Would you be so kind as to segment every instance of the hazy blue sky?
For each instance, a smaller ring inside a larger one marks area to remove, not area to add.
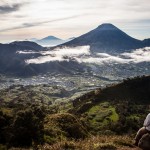
[[[13,40],[20,40],[32,38],[41,38],[49,35],[53,35],[64,39],[78,36],[91,30],[95,28],[99,25],[103,23],[112,23],[123,30],[127,33],[136,38],[142,39],[150,37],[150,0],[0,0],[0,42],[5,42]]]

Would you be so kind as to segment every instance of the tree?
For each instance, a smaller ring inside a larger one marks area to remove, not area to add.
[[[32,106],[32,107],[25,110],[21,111],[18,112],[15,117],[12,125],[13,127],[13,134],[10,145],[11,144],[13,146],[21,146],[19,147],[26,146],[31,146],[32,144],[37,145],[37,144],[41,144],[43,143],[44,135],[44,131],[43,133],[44,128],[43,123],[45,115],[44,114],[43,110],[41,108],[34,106]]]

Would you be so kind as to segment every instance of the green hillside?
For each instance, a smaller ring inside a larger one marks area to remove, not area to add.
[[[73,106],[69,111],[69,112],[74,114],[80,116],[83,121],[86,122],[90,129],[91,132],[95,134],[104,132],[109,130],[114,132],[118,134],[127,133],[133,133],[138,130],[139,127],[142,126],[145,117],[149,111],[150,97],[150,76],[145,76],[141,77],[137,77],[133,79],[127,79],[122,82],[122,83],[115,85],[102,89],[97,89],[86,94],[76,99],[72,102],[72,106]]]
[[[52,87],[48,85],[30,86],[14,86],[0,91],[0,101],[1,105],[0,112],[0,149],[8,149],[12,147],[22,147],[38,149],[61,149],[91,149],[95,150],[104,149],[110,149],[133,148],[133,141],[136,131],[141,127],[146,116],[150,110],[150,76],[143,76],[141,77],[137,77],[133,79],[127,79],[116,85],[112,85],[103,89],[97,89],[87,93],[74,99],[70,98],[69,99],[70,93],[59,87]]]

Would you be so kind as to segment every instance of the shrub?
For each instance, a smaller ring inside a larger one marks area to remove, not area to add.
[[[36,107],[32,107],[32,109],[27,109],[23,111],[19,111],[16,115],[14,119],[13,126],[13,135],[14,135],[11,142],[12,142],[12,145],[17,146],[31,146],[33,141],[36,144],[42,144],[44,140],[43,123],[44,118],[44,114],[40,108]]]
[[[7,150],[7,147],[5,146],[0,144],[0,150]]]
[[[65,138],[76,139],[84,138],[88,136],[88,133],[86,129],[83,125],[81,121],[79,120],[73,115],[66,113],[61,113],[63,114],[48,115],[45,120],[46,121],[44,129],[44,132],[46,136],[51,136],[49,137],[61,140]]]
[[[9,147],[15,146],[18,147],[28,147],[34,145],[42,144],[44,140],[44,131],[43,133],[44,125],[43,127],[45,113],[44,112],[42,108],[35,106],[31,106],[31,107],[24,109],[18,111],[14,113],[14,116],[10,117],[0,112],[0,143],[8,146]]]
[[[117,149],[115,145],[111,143],[104,143],[106,144],[101,144],[94,149],[96,150],[116,150]]]
[[[75,150],[76,148],[76,146],[74,142],[65,142],[63,146],[62,145],[63,149],[68,150]]]
[[[134,147],[131,141],[125,141],[117,140],[113,142],[116,144],[122,146],[127,146],[132,148],[133,147]]]

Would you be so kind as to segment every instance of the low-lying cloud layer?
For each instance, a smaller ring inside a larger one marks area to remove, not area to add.
[[[90,46],[81,46],[83,47],[69,48],[56,49],[52,51],[41,52],[41,53],[43,56],[33,59],[32,59],[25,61],[29,64],[31,63],[38,64],[54,61],[69,61],[71,59],[82,58],[86,56],[90,56]]]
[[[89,63],[101,65],[110,64],[122,64],[147,62],[150,62],[150,47],[148,47],[140,49],[133,50],[132,52],[124,53],[117,55],[110,55],[106,53],[100,53],[92,54],[90,51],[90,46],[81,46],[83,47],[68,48],[56,49],[52,51],[41,52],[42,55],[44,55],[37,58],[26,60],[26,63],[31,64],[38,64],[56,61],[65,61],[69,62],[71,60],[75,61],[79,63]]]
[[[145,62],[150,62],[150,47],[147,47],[143,49],[138,49],[134,51],[131,53],[123,53],[122,56],[124,56],[128,58],[129,56],[129,61],[136,63]]]

